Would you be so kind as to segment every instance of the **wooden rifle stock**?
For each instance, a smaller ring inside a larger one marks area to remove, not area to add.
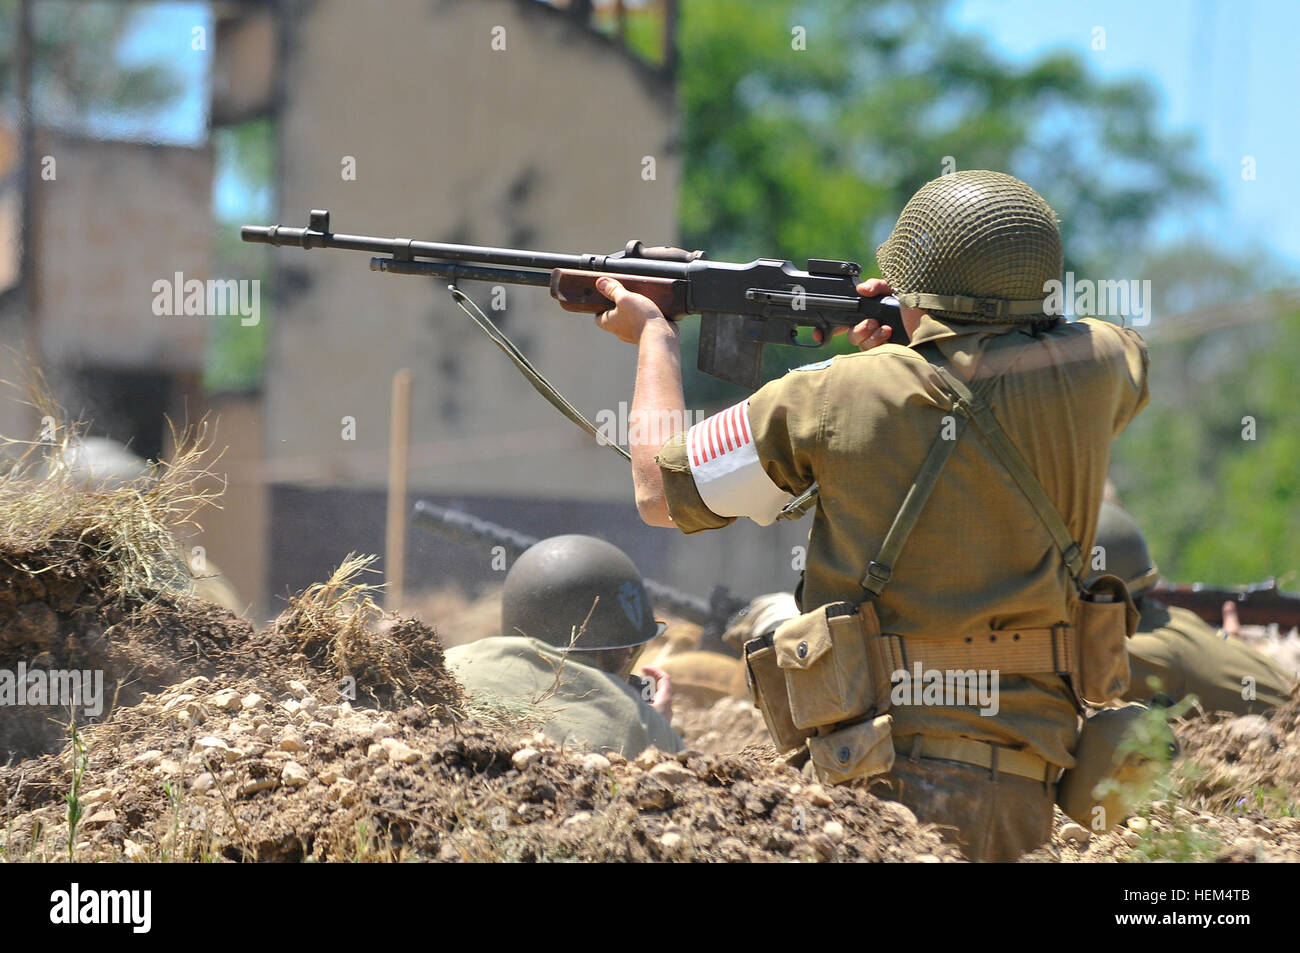
[[[596,281],[603,276],[617,280],[629,291],[643,295],[655,303],[665,317],[674,318],[687,313],[687,281],[680,279],[618,275],[604,275],[594,272],[557,268],[551,272],[550,293],[565,311],[598,314],[614,307],[613,302],[596,290]]]

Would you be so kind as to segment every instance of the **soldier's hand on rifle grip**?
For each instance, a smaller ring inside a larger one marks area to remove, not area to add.
[[[892,329],[886,325],[882,326],[876,319],[867,319],[852,327],[836,329],[835,334],[847,333],[851,344],[865,351],[888,342],[892,334]],[[871,278],[857,285],[857,292],[864,297],[877,297],[893,294],[892,288],[885,280],[878,278]]]
[[[603,275],[596,283],[597,290],[604,296],[614,302],[614,307],[597,315],[596,322],[598,327],[615,335],[622,341],[633,344],[639,344],[643,332],[648,325],[655,324],[676,335],[676,324],[666,319],[657,305],[646,296],[629,291],[617,280]]]

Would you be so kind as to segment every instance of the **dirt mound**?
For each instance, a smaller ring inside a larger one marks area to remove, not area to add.
[[[318,702],[302,683],[195,677],[133,707],[120,709],[86,735],[88,766],[77,787],[86,812],[73,841],[79,859],[380,860],[401,859],[480,860],[957,860],[959,855],[900,808],[848,789],[824,789],[770,758],[770,748],[719,756],[693,750],[671,757],[649,750],[633,761],[565,750],[539,735],[521,738],[473,722],[441,723],[422,705],[386,712]],[[0,820],[8,832],[3,852],[10,858],[56,859],[67,854],[68,828],[64,798],[75,782],[68,751],[0,769]]]
[[[0,707],[0,761],[58,749],[66,737],[69,709],[56,704],[54,685],[68,686],[75,673],[83,703],[99,688],[100,700],[72,707],[71,714],[83,725],[112,705],[129,705],[193,673],[214,674],[247,655],[240,651],[253,632],[250,624],[215,606],[177,594],[160,594],[150,601],[124,598],[111,586],[102,567],[69,548],[68,552],[0,552],[0,672],[0,692],[12,693]]]
[[[1265,713],[1239,716],[1211,715],[1187,721],[1178,729],[1184,756],[1196,769],[1186,771],[1184,786],[1189,805],[1213,811],[1259,810],[1292,815],[1300,814],[1300,763],[1296,758],[1300,737],[1300,700],[1294,697],[1285,705]]]
[[[417,620],[386,618],[362,592],[364,619],[342,617],[337,606],[317,605],[300,596],[273,625],[262,632],[225,609],[181,593],[159,593],[146,600],[119,597],[90,560],[59,557],[46,561],[30,554],[21,559],[0,552],[0,674],[0,694],[7,689],[16,696],[0,706],[0,761],[58,751],[67,741],[70,709],[53,704],[53,692],[36,688],[75,672],[84,683],[83,701],[98,679],[101,695],[98,707],[83,703],[70,710],[79,725],[93,724],[114,708],[137,705],[144,697],[197,675],[241,679],[264,675],[283,681],[301,680],[320,696],[398,708],[419,701],[440,717],[454,717],[461,706],[460,688],[444,667],[442,648],[433,630]],[[13,682],[23,674],[22,703]]]
[[[390,710],[417,703],[432,709],[437,717],[449,717],[461,708],[461,688],[446,668],[443,647],[433,629],[416,619],[380,617],[359,632],[311,621],[298,607],[292,605],[267,630],[255,636],[251,651],[282,674],[293,673],[303,678],[322,677],[333,682],[331,695],[336,694],[343,700]]]

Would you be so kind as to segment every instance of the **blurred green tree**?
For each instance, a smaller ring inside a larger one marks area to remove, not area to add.
[[[1081,52],[1056,51],[1024,66],[1004,63],[980,37],[959,31],[947,21],[945,0],[818,0],[684,0],[680,34],[680,98],[683,126],[684,176],[680,202],[682,242],[721,259],[832,257],[860,261],[867,275],[875,272],[874,252],[909,197],[922,183],[955,169],[992,168],[1019,175],[1040,190],[1061,216],[1068,268],[1083,274],[1133,259],[1162,211],[1209,194],[1209,181],[1197,165],[1192,138],[1158,131],[1155,91],[1142,81],[1108,82],[1093,77]],[[691,371],[687,394],[696,405],[737,398],[740,392]],[[768,375],[807,359],[791,349],[769,349]]]
[[[1190,244],[1147,256],[1141,264],[1142,275],[1151,279],[1156,302],[1151,326],[1140,329],[1151,347],[1150,404],[1114,445],[1112,473],[1123,504],[1141,520],[1157,564],[1169,579],[1232,585],[1276,575],[1295,585],[1300,556],[1300,381],[1293,369],[1300,350],[1300,311],[1295,294],[1283,291],[1295,278],[1261,248],[1227,257],[1219,247]]]
[[[119,54],[121,42],[127,36],[142,8],[138,5],[100,0],[42,0],[32,3],[32,108],[41,123],[74,129],[109,111],[139,111],[166,104],[179,90],[171,71],[162,62],[126,64]],[[9,101],[15,94],[19,0],[0,0],[0,101]]]

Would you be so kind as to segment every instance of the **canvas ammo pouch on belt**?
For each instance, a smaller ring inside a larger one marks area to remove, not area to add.
[[[1130,666],[1127,651],[1127,640],[1136,632],[1140,616],[1122,579],[1110,574],[1102,574],[1087,581],[1073,610],[1072,622],[1076,672],[1072,677],[1075,692],[1084,703],[1096,706],[1103,705],[1120,697],[1128,688],[1130,680]]]
[[[831,603],[787,621],[770,634],[745,644],[746,664],[751,693],[779,750],[793,750],[819,730],[881,712],[888,707],[890,685],[877,618],[873,604]],[[856,752],[860,744],[849,745]]]

